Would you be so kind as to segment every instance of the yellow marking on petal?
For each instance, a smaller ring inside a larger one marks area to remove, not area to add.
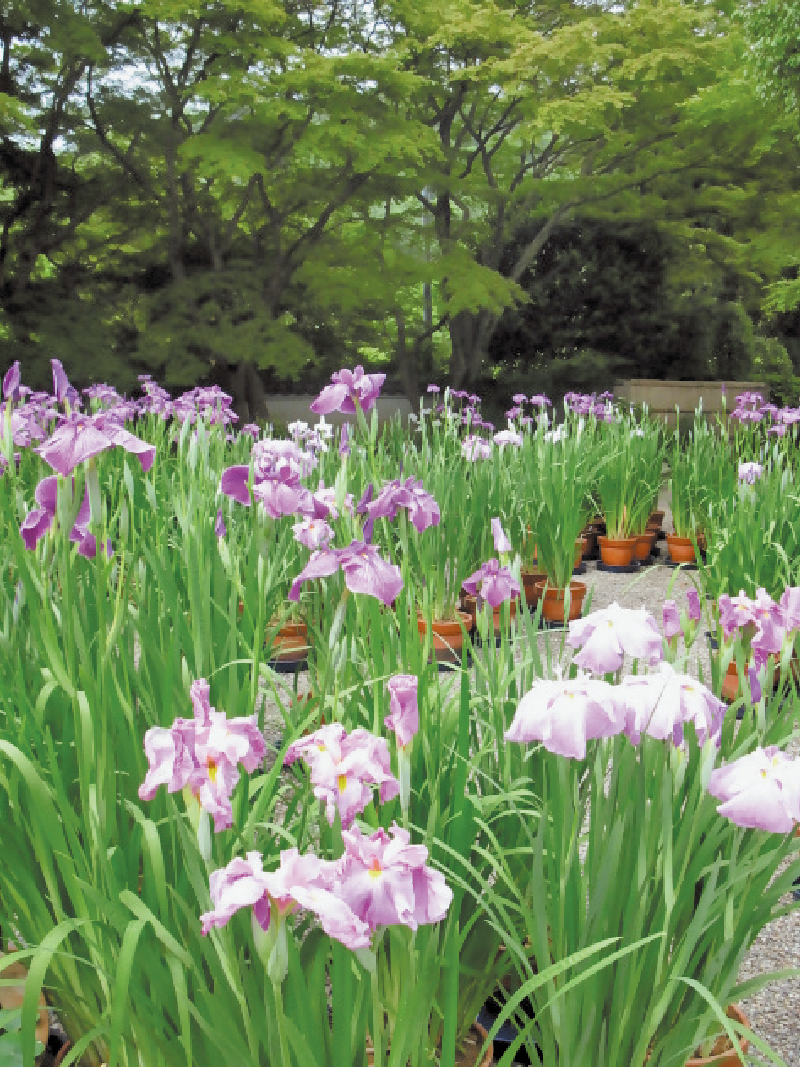
[[[207,766],[210,779],[213,785],[216,781],[218,770],[216,765],[213,760],[209,760]]]
[[[347,784],[347,775],[340,774],[338,777],[337,782],[339,790],[342,794],[346,790]]]
[[[380,877],[383,872],[379,862],[377,858],[373,858],[370,865],[369,874],[370,878],[376,879]]]
[[[766,769],[762,769],[761,771],[761,775],[764,779],[765,778],[767,777],[767,773]]]

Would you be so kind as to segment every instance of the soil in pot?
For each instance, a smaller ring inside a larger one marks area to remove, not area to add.
[[[622,567],[631,565],[636,544],[636,538],[613,539],[601,536],[599,539],[601,559],[604,565]]]
[[[546,580],[537,584],[540,597],[544,598],[542,617],[548,622],[563,624],[565,620],[565,590],[547,586]],[[582,606],[587,590],[587,586],[583,582],[571,581],[569,588],[571,596],[568,622],[580,617]]]

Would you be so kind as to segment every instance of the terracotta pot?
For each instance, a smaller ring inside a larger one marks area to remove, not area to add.
[[[667,535],[667,542],[670,559],[675,563],[695,563],[695,551],[693,541],[689,538],[685,538],[674,535]]]
[[[458,1067],[490,1067],[494,1058],[494,1049],[491,1043],[485,1056],[479,1061],[478,1054],[488,1034],[487,1030],[479,1023],[475,1022],[463,1040],[461,1048],[456,1050],[455,1063]],[[367,1062],[370,1067],[374,1067],[374,1050],[369,1042],[367,1052]]]
[[[433,620],[433,643],[434,657],[437,662],[454,663],[460,662],[463,645],[463,637],[462,624],[468,633],[472,627],[472,621],[470,615],[465,612],[457,611],[455,620]],[[422,637],[427,633],[427,624],[425,619],[418,615],[418,631]]]
[[[583,558],[587,558],[592,556],[596,553],[598,535],[596,530],[590,525],[583,530],[581,536],[586,542],[583,554]]]
[[[26,966],[22,963],[9,963],[0,973],[0,980],[14,982],[9,985],[0,987],[0,1006],[4,1009],[18,1009],[22,1007],[28,971]],[[49,1015],[44,994],[40,992],[35,1030],[35,1039],[45,1045],[48,1040],[50,1026]],[[0,953],[0,959],[7,960],[9,954]]]
[[[542,616],[547,622],[564,623],[565,605],[565,590],[547,586],[546,580],[537,584],[539,596],[544,598]],[[587,587],[583,582],[571,581],[569,587],[571,596],[569,616],[567,621],[571,621],[580,617],[583,601],[587,591]]]
[[[482,605],[477,598],[466,593],[462,598],[463,610],[471,617],[473,624],[473,628],[477,627],[477,618],[479,613],[482,609]],[[501,613],[501,605],[493,609],[493,624],[495,637],[500,637],[502,632]],[[510,600],[510,617],[513,621],[516,615],[517,599]]]
[[[720,697],[723,701],[730,702],[735,700],[739,694],[739,679],[736,661],[734,659],[728,666],[725,677],[722,682]]]
[[[710,1055],[706,1057],[693,1057],[686,1061],[686,1067],[741,1067],[741,1060],[737,1052],[730,1045],[730,1039],[724,1033],[717,1041]],[[730,1005],[726,1011],[727,1017],[750,1029],[751,1025],[748,1019],[737,1005]],[[747,1053],[749,1046],[747,1039],[740,1037],[738,1042],[743,1054]]]
[[[630,566],[633,558],[634,549],[636,544],[636,538],[612,539],[600,536],[599,540],[601,559],[606,566]]]
[[[587,539],[582,536],[576,540],[575,550],[574,569],[576,569],[580,567],[584,553],[587,547]]]
[[[645,561],[649,558],[653,546],[650,536],[646,535],[640,535],[635,538],[634,553],[634,558],[641,561]]]
[[[282,662],[287,662],[305,659],[308,651],[308,635],[306,623],[288,623],[281,627],[275,637],[271,655],[271,659]]]
[[[521,575],[525,598],[526,603],[529,608],[533,608],[538,602],[540,595],[538,588],[538,584],[546,579],[546,573],[537,571],[522,571]]]

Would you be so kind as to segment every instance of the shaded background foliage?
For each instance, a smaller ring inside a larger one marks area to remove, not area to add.
[[[302,9],[289,0],[227,0],[189,5],[179,0],[78,4],[71,0],[11,0],[0,16],[0,365],[20,358],[30,384],[48,385],[50,357],[60,358],[78,385],[104,380],[132,389],[139,373],[151,373],[171,388],[216,381],[232,393],[242,414],[263,414],[265,391],[318,387],[338,365],[359,362],[388,373],[390,387],[416,398],[431,377],[505,399],[512,383],[524,391],[604,388],[613,377],[766,378],[780,400],[796,400],[800,361],[797,180],[796,3],[596,3],[460,0],[445,4],[326,2]]]

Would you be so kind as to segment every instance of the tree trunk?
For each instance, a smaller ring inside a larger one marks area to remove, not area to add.
[[[485,353],[485,345],[480,327],[480,317],[466,311],[461,311],[451,318],[449,326],[451,343],[450,378],[452,387],[456,389],[474,391],[479,379]]]

